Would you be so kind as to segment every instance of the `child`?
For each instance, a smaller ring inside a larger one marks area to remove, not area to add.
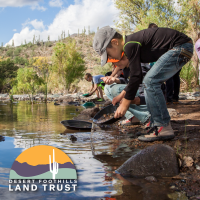
[[[97,96],[97,101],[101,102],[104,101],[102,89],[104,89],[104,85],[105,85],[101,79],[99,79],[106,76],[100,75],[93,76],[89,73],[86,73],[85,78],[85,80],[89,81],[87,82],[92,82],[92,86],[89,92],[89,95],[92,95],[95,91]]]
[[[101,63],[102,67],[106,63],[108,58],[120,60],[123,51],[129,60],[130,78],[128,86],[123,91],[122,97],[118,101],[122,101],[122,102],[115,113],[115,118],[124,116],[130,105],[132,100],[134,99],[139,86],[142,82],[141,62],[148,63],[157,61],[153,67],[149,70],[144,79],[143,82],[145,89],[145,98],[148,110],[151,115],[151,127],[147,134],[139,137],[138,139],[142,141],[146,141],[165,140],[174,138],[174,132],[170,123],[170,117],[166,105],[165,99],[161,89],[161,84],[178,72],[191,58],[193,54],[193,42],[188,36],[175,30],[167,28],[149,28],[124,37],[109,26],[105,26],[97,31],[94,38],[93,47],[97,53],[101,56]]]

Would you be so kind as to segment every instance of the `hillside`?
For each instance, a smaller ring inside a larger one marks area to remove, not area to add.
[[[27,44],[23,44],[19,46],[15,47],[9,46],[4,47],[0,47],[1,60],[2,59],[11,58],[15,63],[17,65],[20,67],[24,67],[28,61],[30,59],[36,57],[46,57],[51,58],[51,57],[53,53],[53,48],[56,44],[58,41],[48,41],[44,42],[40,41],[35,41],[34,44],[30,42]],[[92,73],[93,75],[102,74],[110,70],[110,64],[109,66],[104,68],[104,69],[100,67],[100,58],[98,54],[94,51],[92,46],[94,34],[86,35],[82,34],[78,35],[74,34],[69,37],[71,38],[73,38],[76,42],[77,49],[78,51],[81,55],[85,62],[86,70],[86,72]],[[71,92],[73,92],[76,88],[76,91],[86,92],[91,85],[91,84],[84,80],[77,80],[75,84],[72,85]],[[64,91],[58,89],[54,91],[49,91],[52,93],[63,93]],[[70,39],[69,38],[68,36],[67,38],[61,40],[58,42],[68,43],[66,42]]]

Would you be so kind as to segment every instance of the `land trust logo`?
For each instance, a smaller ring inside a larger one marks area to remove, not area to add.
[[[42,145],[38,145],[40,146],[35,146],[28,149],[23,152],[18,156],[14,162],[10,171],[9,184],[9,191],[29,191],[29,189],[34,192],[36,188],[37,190],[37,185],[35,183],[41,184],[46,183],[42,185],[45,191],[46,191],[48,184],[53,192],[57,188],[58,192],[63,190],[63,184],[68,183],[64,187],[66,191],[70,191],[71,186],[75,190],[77,179],[77,175],[75,167],[73,163],[69,157],[62,151],[57,148],[50,146]],[[14,190],[11,184],[17,184]],[[28,188],[24,183],[28,183]],[[33,187],[32,183],[34,183],[34,187]],[[61,185],[57,184],[61,183]],[[29,185],[31,183],[32,185]]]

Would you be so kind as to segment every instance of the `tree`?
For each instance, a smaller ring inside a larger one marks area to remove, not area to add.
[[[34,68],[35,67],[38,74],[45,86],[45,102],[47,103],[48,86],[48,84],[52,70],[52,66],[50,62],[49,62],[47,57],[36,57],[33,63]]]
[[[33,95],[37,90],[40,85],[43,84],[43,80],[38,76],[36,72],[33,68],[34,67],[26,67],[24,68],[19,68],[17,72],[17,78],[16,76],[17,82],[17,84],[13,87],[13,91],[16,93],[24,93],[31,94],[31,101],[33,101]]]
[[[200,31],[200,2],[197,0],[184,0],[180,2],[182,10],[182,13],[184,13],[184,16],[187,16],[187,20],[186,22],[188,26],[186,30],[186,32],[192,39],[194,43],[196,42],[198,35],[198,34]],[[200,76],[199,71],[199,60],[195,50],[192,59],[193,66],[195,73],[194,72],[195,77],[195,83],[198,84]]]
[[[141,0],[115,0],[115,4],[117,8],[121,11],[120,14],[119,21],[116,23],[118,28],[122,29],[124,31],[129,33],[133,31],[133,28],[135,28],[134,32],[135,31],[145,29],[147,28],[149,23],[155,23],[160,27],[167,27],[175,29],[184,32],[187,27],[187,25],[185,15],[181,10],[181,6],[180,3],[175,4],[175,0],[153,0],[149,1]]]
[[[11,88],[10,81],[12,79],[16,77],[17,76],[17,72],[18,68],[14,63],[12,60],[8,59],[6,60],[4,60],[0,61],[0,91],[1,91],[7,87],[7,88]]]
[[[76,41],[71,39],[67,44],[63,43],[57,43],[55,47],[54,48],[53,56],[52,57],[54,70],[57,71],[61,78],[63,82],[64,84],[65,82],[65,87],[68,91],[69,90],[71,83],[75,81],[75,79],[83,77],[83,74],[86,69],[84,60],[82,58],[80,54],[76,49]]]
[[[200,30],[200,0],[184,0],[180,1],[168,0],[153,0],[149,1],[141,0],[115,0],[115,5],[120,11],[120,20],[116,22],[117,27],[122,31],[129,34],[134,31],[138,31],[147,28],[149,23],[156,23],[160,27],[166,27],[171,28],[177,30],[186,34],[192,38],[193,42],[196,42],[197,35]],[[195,51],[192,61],[192,65],[194,69],[194,76],[196,84],[198,83],[199,71],[199,60]]]

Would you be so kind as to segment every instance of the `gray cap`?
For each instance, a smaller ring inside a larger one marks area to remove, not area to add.
[[[101,66],[104,66],[107,62],[107,54],[106,49],[108,45],[114,36],[116,32],[114,29],[109,26],[106,26],[102,28],[97,31],[94,37],[93,43],[93,47],[96,52],[101,56]]]

